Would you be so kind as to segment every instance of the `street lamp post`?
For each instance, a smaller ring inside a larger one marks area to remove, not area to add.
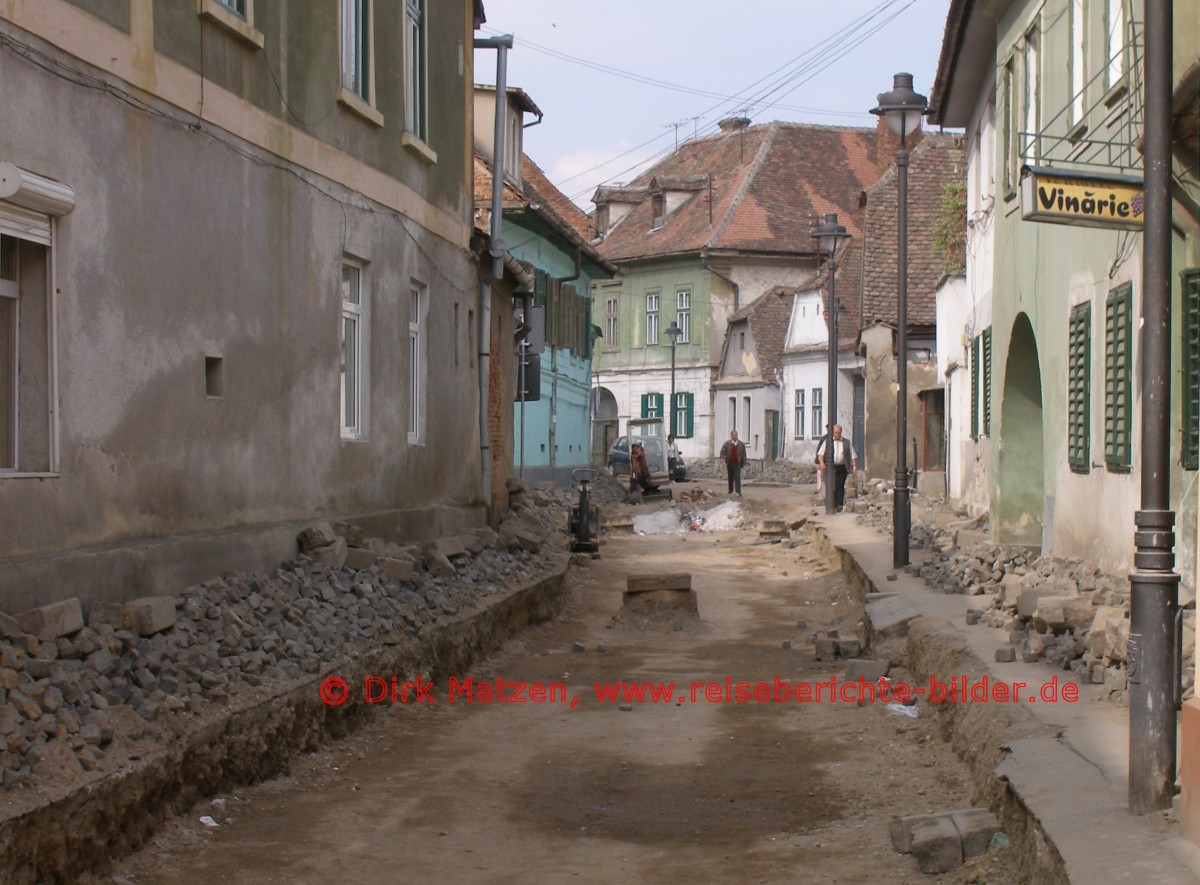
[[[829,304],[826,313],[828,332],[828,412],[827,431],[825,439],[825,513],[830,514],[835,513],[834,478],[835,467],[832,452],[832,428],[837,422],[837,357],[838,349],[836,283],[836,254],[841,241],[849,237],[845,227],[837,223],[837,213],[828,213],[811,236],[818,241],[820,250],[828,254]]]
[[[870,113],[885,117],[889,127],[900,139],[900,146],[895,158],[899,191],[898,208],[897,363],[898,390],[897,395],[897,436],[894,501],[893,567],[900,568],[909,564],[910,504],[905,442],[907,431],[907,281],[908,269],[907,246],[907,214],[909,154],[906,145],[906,137],[916,131],[927,108],[927,99],[913,90],[913,76],[908,73],[896,73],[892,91],[877,95],[878,105]]]
[[[669,416],[668,423],[669,433],[673,438],[676,434],[675,382],[676,350],[677,340],[682,336],[683,331],[674,320],[664,332],[670,340],[671,352],[670,399],[668,404]]]

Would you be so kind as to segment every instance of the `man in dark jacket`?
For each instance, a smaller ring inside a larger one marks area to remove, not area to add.
[[[728,494],[736,494],[740,497],[742,492],[741,483],[741,471],[746,461],[746,450],[744,444],[738,438],[736,429],[731,431],[730,439],[725,442],[720,451],[719,457],[726,465],[728,473]]]

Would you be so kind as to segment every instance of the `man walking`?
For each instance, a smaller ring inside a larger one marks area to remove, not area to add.
[[[720,451],[720,459],[727,465],[728,479],[728,494],[736,494],[740,497],[742,493],[741,482],[741,472],[746,460],[746,450],[744,444],[738,438],[737,429],[731,430],[730,439],[725,442]]]
[[[844,508],[845,488],[848,474],[852,475],[856,473],[856,458],[850,441],[842,437],[842,426],[835,424],[832,429],[832,438],[823,440],[817,452],[819,468],[823,474],[827,468],[827,461],[833,465],[834,501],[834,509],[839,512]]]

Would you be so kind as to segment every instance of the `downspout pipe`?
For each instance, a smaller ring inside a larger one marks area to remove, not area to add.
[[[733,306],[734,312],[740,309],[740,287],[732,279],[717,271],[710,265],[707,257],[702,257],[702,267],[707,270],[715,276],[729,284],[732,287],[734,295],[734,302]]]
[[[477,49],[497,49],[495,124],[492,161],[493,178],[489,252],[493,260],[491,274],[481,280],[479,334],[479,426],[482,493],[487,503],[490,516],[495,517],[492,513],[492,480],[490,442],[488,423],[490,364],[491,312],[492,284],[503,279],[504,261],[507,252],[500,235],[503,178],[502,169],[506,91],[507,52],[513,45],[512,35],[473,40],[473,47]]]

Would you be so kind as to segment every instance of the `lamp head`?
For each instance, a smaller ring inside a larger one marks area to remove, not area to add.
[[[665,333],[669,339],[672,347],[676,345],[678,338],[682,336],[683,331],[674,320],[671,323],[665,331]]]
[[[840,245],[841,241],[850,237],[844,226],[837,223],[837,213],[825,213],[823,221],[812,234],[812,238],[817,240],[821,250],[833,257]]]
[[[919,126],[921,118],[929,108],[926,96],[916,93],[913,89],[913,76],[909,73],[896,73],[894,77],[894,85],[892,91],[877,95],[878,106],[872,109],[871,113],[885,118],[891,130],[902,138],[913,133]]]

